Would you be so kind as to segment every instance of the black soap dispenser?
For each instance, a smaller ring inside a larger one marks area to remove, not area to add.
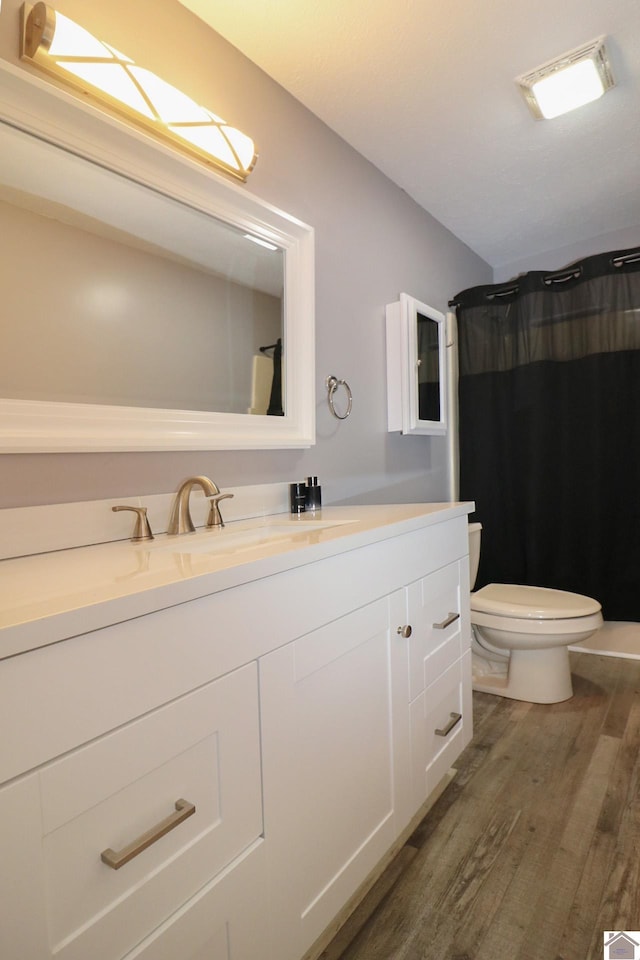
[[[322,504],[321,493],[321,487],[318,483],[318,477],[311,476],[306,478],[305,501],[306,510],[314,511],[321,508]]]
[[[301,482],[296,482],[289,485],[290,495],[290,510],[292,514],[300,514],[305,512],[306,500],[306,486]]]

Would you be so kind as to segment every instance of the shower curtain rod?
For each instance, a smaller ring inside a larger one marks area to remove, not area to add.
[[[541,271],[530,271],[503,284],[483,285],[462,291],[447,303],[450,308],[456,308],[460,306],[472,296],[477,304],[480,299],[491,300],[517,295],[522,289],[531,292],[541,288],[607,274],[612,267],[618,269],[625,267],[640,269],[640,247],[592,255],[553,272]]]

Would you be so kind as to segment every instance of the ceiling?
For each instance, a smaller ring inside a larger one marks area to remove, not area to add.
[[[615,230],[640,226],[640,0],[344,0],[179,0],[258,65],[495,268]],[[534,121],[518,91],[514,78],[569,50],[604,34],[617,86],[598,101],[553,121]]]

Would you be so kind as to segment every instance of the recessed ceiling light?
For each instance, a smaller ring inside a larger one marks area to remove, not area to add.
[[[600,37],[542,65],[534,70],[515,79],[536,119],[551,119],[597,99],[615,84],[605,46],[605,37]]]

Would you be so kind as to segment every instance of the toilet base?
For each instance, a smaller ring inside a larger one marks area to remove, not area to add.
[[[474,670],[473,689],[479,692],[484,692],[527,702],[547,704],[565,701],[572,697],[573,693],[568,650],[566,646],[533,650],[511,650],[506,672],[477,674]]]

